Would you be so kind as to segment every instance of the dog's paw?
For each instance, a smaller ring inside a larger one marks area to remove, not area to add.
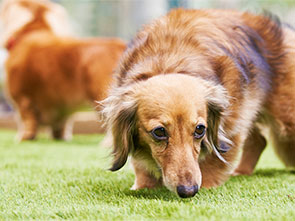
[[[131,190],[138,190],[139,189],[135,183],[130,189]]]
[[[244,175],[249,176],[252,174],[252,171],[242,170],[234,170],[236,171],[232,172],[231,176],[240,176]]]
[[[150,189],[155,188],[161,186],[161,184],[157,183],[147,183],[139,185],[140,184],[134,183],[132,187],[131,186],[130,190],[138,190],[146,188]]]
[[[135,183],[130,189],[131,190],[138,190],[146,188],[153,188],[153,187],[146,185],[142,185],[140,186]]]

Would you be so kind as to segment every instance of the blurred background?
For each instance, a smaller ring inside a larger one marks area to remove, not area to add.
[[[282,21],[295,26],[295,0],[53,0],[65,7],[69,15],[72,26],[73,32],[76,36],[86,37],[97,36],[113,36],[122,38],[128,41],[134,36],[137,30],[144,24],[149,22],[153,19],[165,14],[172,8],[182,7],[183,8],[193,8],[197,9],[206,8],[217,8],[236,9],[246,11],[251,11],[257,13],[263,12],[265,10],[269,11],[280,17]],[[16,128],[13,116],[13,110],[5,98],[4,87],[3,83],[5,78],[4,63],[7,53],[5,49],[0,48],[0,128]],[[97,128],[89,123],[93,118],[88,114],[78,114],[75,121],[88,122],[89,128],[83,131],[78,130],[85,127],[77,126],[74,128],[74,132],[81,133],[96,132]]]

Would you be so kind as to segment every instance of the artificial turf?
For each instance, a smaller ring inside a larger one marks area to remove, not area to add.
[[[253,176],[248,176],[233,177],[221,187],[210,189],[201,189],[194,198],[181,199],[164,188],[149,190],[129,191],[135,177],[129,165],[122,170],[113,173],[107,170],[110,163],[107,150],[99,147],[99,143],[102,139],[102,135],[91,135],[77,136],[70,142],[53,141],[43,136],[36,141],[29,141],[17,144],[14,139],[15,132],[0,130],[0,220],[30,219],[47,220],[51,219],[90,220],[165,220],[169,219],[176,220],[232,220],[295,220],[295,173],[285,169],[281,162],[277,159],[270,147],[265,151]]]

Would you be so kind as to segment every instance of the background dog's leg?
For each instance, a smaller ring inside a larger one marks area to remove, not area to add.
[[[145,169],[141,166],[139,166],[137,162],[134,160],[132,160],[132,164],[135,172],[135,176],[136,176],[134,184],[131,188],[132,190],[136,190],[144,188],[154,188],[161,185],[161,180],[157,179]]]
[[[35,139],[37,132],[37,122],[33,114],[31,113],[24,113],[26,114],[22,114],[22,118],[23,128],[20,133],[20,140],[31,140]]]
[[[73,122],[71,120],[67,121],[66,119],[63,119],[56,122],[51,126],[52,130],[52,135],[54,139],[69,140],[71,140],[72,136],[72,132]]]
[[[233,175],[250,175],[252,174],[261,154],[265,148],[266,146],[266,140],[261,134],[258,128],[254,128],[248,136],[244,144],[242,156],[240,162],[238,166],[233,173]]]
[[[31,140],[35,139],[37,132],[38,123],[36,114],[34,110],[35,109],[31,107],[29,99],[22,99],[21,102],[17,102],[17,103],[19,107],[19,112],[21,119],[21,126],[19,130],[19,138],[21,141],[24,140]]]

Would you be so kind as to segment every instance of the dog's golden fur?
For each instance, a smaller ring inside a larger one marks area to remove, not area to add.
[[[26,12],[26,23],[21,25],[13,25],[19,28],[7,33],[3,41],[9,52],[9,56],[6,65],[8,93],[13,101],[15,107],[19,113],[24,127],[20,134],[20,139],[31,139],[35,138],[38,126],[41,125],[49,125],[52,129],[54,138],[61,139],[69,138],[71,131],[66,132],[66,122],[69,115],[85,104],[90,103],[94,104],[95,101],[105,98],[107,89],[112,77],[112,72],[118,62],[119,58],[125,49],[125,43],[119,39],[96,38],[90,39],[81,39],[70,37],[61,37],[65,33],[61,33],[57,30],[62,30],[62,27],[57,28],[58,22],[49,21],[54,10],[60,7],[48,1],[22,0],[16,0],[12,1],[6,1],[2,7],[1,17],[4,21],[4,28],[10,29],[11,21],[6,19],[11,13],[15,12],[14,16],[21,16],[22,12]],[[61,21],[61,25],[66,23]]]
[[[265,137],[261,134],[259,124],[270,128],[274,147],[285,164],[290,167],[295,167],[295,53],[295,32],[269,16],[257,15],[226,10],[189,10],[177,9],[146,26],[140,31],[124,54],[117,72],[116,79],[108,98],[104,100],[102,113],[113,136],[114,156],[113,170],[118,170],[125,164],[127,157],[131,155],[136,177],[133,189],[158,186],[163,184],[171,190],[183,197],[193,196],[200,186],[211,187],[220,185],[232,174],[251,174],[266,143]],[[205,125],[206,133],[204,137],[194,138],[196,125]],[[238,154],[243,149],[241,163],[234,169]],[[152,132],[160,127],[162,131],[158,132],[160,139]]]

